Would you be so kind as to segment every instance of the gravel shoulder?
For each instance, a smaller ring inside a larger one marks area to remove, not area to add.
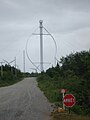
[[[0,120],[49,120],[50,118],[50,110],[51,108],[49,103],[47,99],[40,90],[37,86],[37,83],[36,78],[25,78],[24,80],[14,85],[7,87],[0,88]]]

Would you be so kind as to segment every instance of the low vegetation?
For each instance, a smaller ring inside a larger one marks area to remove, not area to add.
[[[11,66],[6,64],[5,66],[0,66],[1,71],[0,72],[0,87],[8,86],[20,81],[21,79],[22,81],[23,75],[20,70],[16,69],[14,68],[16,67],[11,67]]]
[[[57,112],[51,115],[53,119],[54,120],[90,120],[90,117],[88,116],[80,116],[79,114],[79,116],[75,114],[74,114],[60,113]]]
[[[68,91],[65,93],[69,93],[74,95],[76,99],[76,103],[74,107],[71,108],[71,112],[72,110],[75,114],[82,115],[90,115],[90,51],[83,51],[81,52],[71,53],[71,54],[65,57],[62,57],[56,67],[49,68],[46,72],[44,72],[37,78],[38,82],[38,86],[39,86],[41,90],[43,90],[45,95],[46,95],[50,102],[55,103],[60,103],[60,107],[62,107],[62,96],[61,92],[60,92],[62,88],[64,88]],[[79,120],[81,120],[81,118],[76,119]],[[53,116],[56,117],[57,115]],[[58,117],[57,120],[59,120]],[[69,120],[68,117],[67,120]],[[84,119],[87,120],[89,119]],[[71,117],[73,117],[72,115]],[[55,118],[54,120],[56,120]],[[84,120],[83,118],[82,120]]]

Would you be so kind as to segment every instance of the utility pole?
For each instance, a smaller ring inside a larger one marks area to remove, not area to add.
[[[43,22],[42,20],[39,21],[40,25],[40,61],[41,73],[43,70],[43,24],[42,26]]]
[[[23,70],[25,74],[25,50],[23,50]]]

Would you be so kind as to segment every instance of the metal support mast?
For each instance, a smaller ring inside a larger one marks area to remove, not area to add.
[[[43,22],[42,20],[39,21],[40,25],[40,61],[41,73],[43,70],[43,24],[42,26]]]

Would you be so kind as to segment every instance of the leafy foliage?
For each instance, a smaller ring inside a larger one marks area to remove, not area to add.
[[[15,67],[11,67],[11,66],[6,64],[5,66],[2,66],[2,70],[3,68],[2,73],[0,70],[0,87],[11,85],[19,81],[20,81],[23,76],[23,75],[20,70],[16,69]],[[0,68],[1,70],[1,65]]]
[[[43,89],[45,93],[50,99],[50,101],[55,102],[61,100],[62,96],[61,95],[59,91],[58,93],[58,90],[63,88],[67,89],[67,93],[69,93],[73,94],[76,98],[76,106],[72,108],[76,113],[85,114],[90,114],[90,51],[84,51],[80,52],[72,53],[70,55],[61,58],[60,61],[61,66],[57,65],[58,66],[50,68],[43,74],[43,78],[41,75],[40,81],[38,80],[41,88],[42,85],[42,91]],[[51,97],[52,96],[54,97]]]

